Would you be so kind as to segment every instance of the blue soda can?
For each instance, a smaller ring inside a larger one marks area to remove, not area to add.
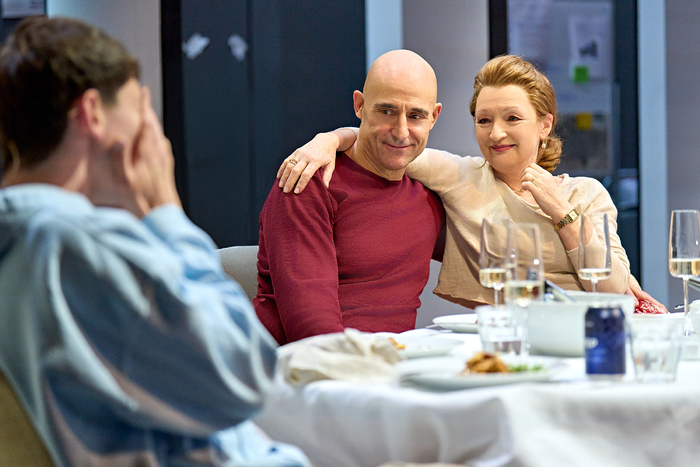
[[[586,371],[587,375],[623,375],[626,371],[625,320],[621,308],[610,306],[602,306],[600,307],[590,307],[585,316],[585,351]]]

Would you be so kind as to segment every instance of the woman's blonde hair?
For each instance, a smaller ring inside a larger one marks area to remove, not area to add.
[[[526,60],[513,55],[503,55],[492,59],[483,66],[476,76],[474,82],[474,93],[470,105],[470,113],[474,118],[477,99],[482,89],[487,86],[496,88],[511,85],[517,86],[525,91],[539,118],[544,118],[548,114],[553,115],[552,129],[547,138],[542,141],[546,147],[539,145],[538,150],[537,164],[550,172],[554,171],[560,161],[562,142],[555,132],[557,120],[556,99],[554,91],[547,77]]]

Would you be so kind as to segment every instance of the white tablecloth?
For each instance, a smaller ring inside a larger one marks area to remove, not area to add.
[[[278,378],[275,395],[255,420],[272,438],[297,445],[304,450],[316,467],[373,467],[389,461],[466,463],[475,467],[498,466],[636,466],[700,466],[700,361],[681,361],[677,381],[672,384],[641,385],[631,382],[631,375],[621,382],[590,382],[585,379],[583,359],[567,359],[569,367],[556,378],[570,382],[535,383],[437,393],[391,384],[362,384],[322,380],[297,389]],[[467,340],[467,349],[479,344],[475,336],[453,336]]]

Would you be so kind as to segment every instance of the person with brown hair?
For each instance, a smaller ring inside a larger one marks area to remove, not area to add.
[[[94,27],[73,19],[33,17],[21,21],[0,49],[0,132],[4,169],[0,191],[0,374],[8,381],[55,466],[93,465],[108,466],[225,465],[307,465],[306,459],[297,449],[270,442],[248,419],[261,408],[272,387],[277,345],[257,318],[243,290],[222,271],[214,242],[184,215],[175,185],[173,153],[152,107],[149,91],[138,82],[139,65],[120,43]]]
[[[445,207],[447,218],[447,237],[443,262],[435,294],[447,300],[469,307],[494,302],[493,290],[481,286],[478,275],[481,225],[484,218],[506,217],[517,223],[534,223],[540,225],[542,249],[546,278],[568,290],[591,290],[590,282],[581,280],[577,275],[579,214],[593,212],[603,212],[608,214],[612,255],[612,276],[598,284],[598,291],[624,293],[629,285],[639,298],[651,299],[639,287],[629,270],[629,262],[616,231],[617,210],[605,188],[594,178],[551,175],[561,158],[561,141],[555,133],[557,113],[555,93],[548,79],[530,63],[517,56],[505,55],[488,61],[476,75],[470,108],[482,157],[463,157],[428,148],[407,169],[407,174],[439,194]],[[310,173],[328,162],[330,152],[316,151],[316,145],[336,138],[341,139],[341,148],[353,143],[351,133],[336,130],[335,135],[321,134],[287,159],[280,170],[282,176],[280,186],[288,193],[300,177],[294,193],[301,191]],[[291,158],[301,161],[294,168],[285,163]]]

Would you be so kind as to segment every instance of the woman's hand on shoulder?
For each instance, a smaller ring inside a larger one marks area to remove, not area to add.
[[[284,160],[277,174],[279,181],[279,186],[286,194],[293,190],[297,195],[303,190],[319,168],[324,167],[323,181],[328,188],[335,165],[335,158],[340,140],[333,132],[317,134],[312,140],[296,150]]]
[[[327,133],[320,133],[311,141],[295,151],[291,156],[287,157],[278,171],[277,176],[280,180],[279,185],[286,194],[294,190],[295,195],[301,193],[318,169],[324,167],[325,169],[322,177],[325,185],[329,186],[335,166],[336,152],[349,150],[356,141],[358,133],[355,129],[348,127],[342,127]]]

